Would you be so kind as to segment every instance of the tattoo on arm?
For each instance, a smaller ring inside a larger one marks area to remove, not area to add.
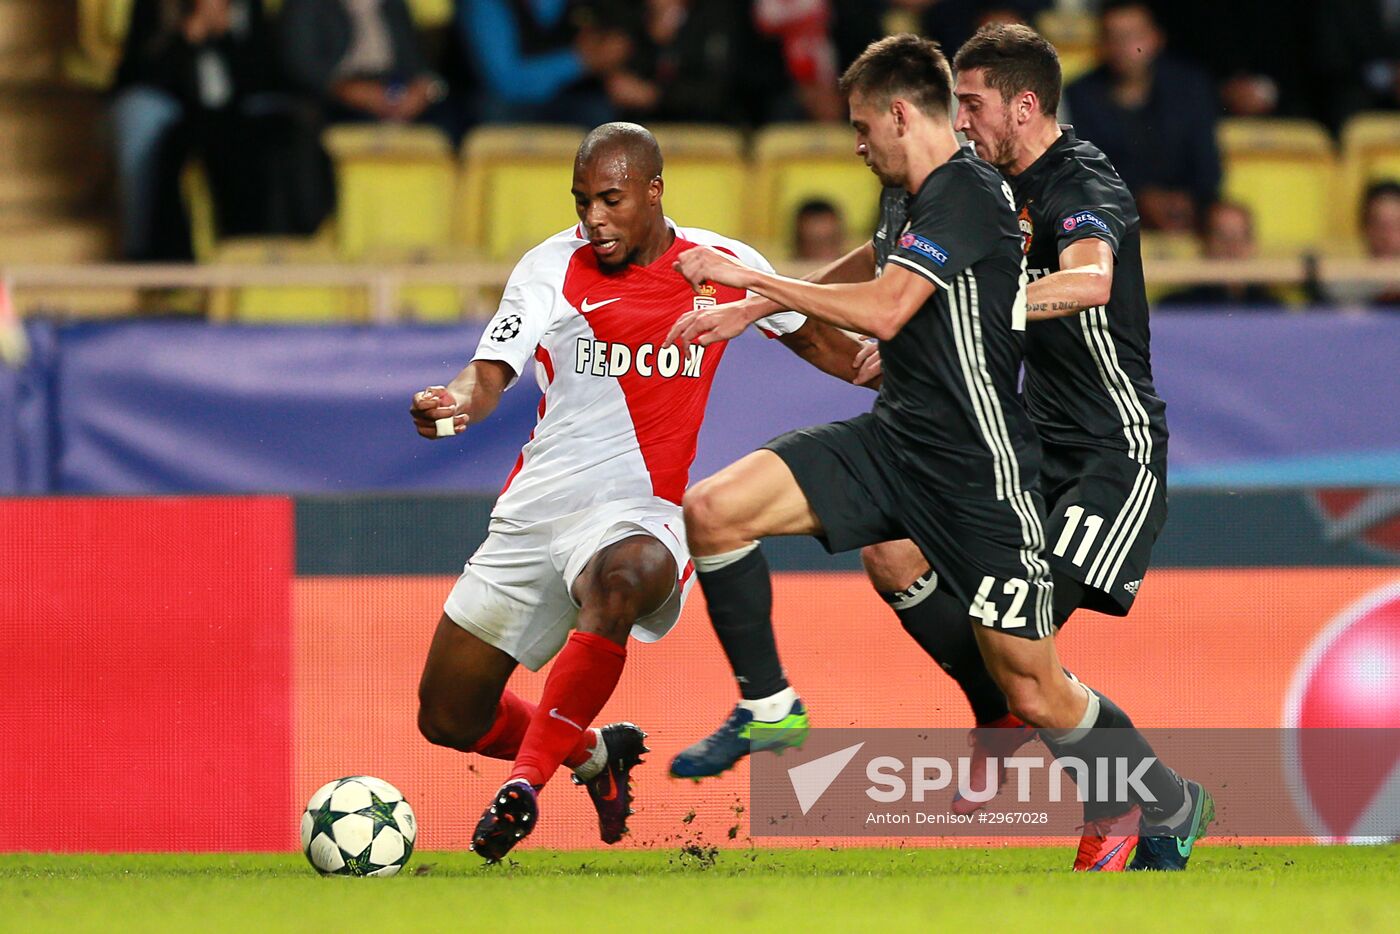
[[[1059,301],[1054,302],[1044,302],[1028,303],[1026,307],[1028,312],[1033,313],[1038,313],[1048,311],[1069,311],[1076,310],[1079,306],[1073,302]]]

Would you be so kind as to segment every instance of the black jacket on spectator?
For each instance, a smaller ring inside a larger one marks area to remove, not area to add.
[[[1314,21],[1318,4],[1313,0],[1212,0],[1152,0],[1153,14],[1168,36],[1172,50],[1205,66],[1218,82],[1243,75],[1264,75],[1274,82],[1279,95],[1276,116],[1319,117],[1320,99]]]
[[[136,85],[149,85],[167,91],[187,105],[200,106],[197,58],[205,48],[216,50],[229,69],[233,95],[230,103],[276,87],[275,66],[271,33],[264,15],[262,0],[243,0],[233,5],[242,10],[234,15],[246,20],[243,28],[234,30],[206,46],[190,46],[179,29],[185,4],[179,0],[135,0],[121,60],[115,78],[115,88]]]
[[[1081,138],[1092,140],[1109,158],[1123,180],[1136,195],[1147,187],[1189,191],[1200,210],[1216,199],[1221,179],[1221,165],[1215,136],[1217,103],[1207,76],[1197,67],[1163,57],[1155,63],[1153,86],[1145,106],[1135,110],[1124,109],[1112,97],[1112,75],[1103,65],[1067,86],[1065,95],[1071,118]]]
[[[181,28],[189,6],[186,0],[136,0],[116,81],[118,89],[143,84],[166,92],[181,103],[182,120],[163,143],[159,159],[162,178],[154,211],[152,259],[184,259],[190,256],[189,236],[179,184],[184,167],[192,157],[201,163],[213,202],[217,232],[221,237],[268,234],[306,234],[314,232],[333,207],[334,197],[329,164],[319,147],[314,116],[280,93],[273,35],[264,16],[262,0],[232,0],[232,28],[225,35],[191,46]]]
[[[324,96],[337,77],[335,70],[350,48],[353,24],[349,14],[339,0],[285,0],[279,15],[279,27],[283,66],[290,79],[301,89]],[[381,9],[388,30],[394,64],[390,74],[353,76],[408,81],[427,73],[429,69],[421,47],[417,29],[405,0],[382,0]]]
[[[1347,0],[1347,2],[1317,4],[1317,21],[1313,50],[1323,74],[1329,108],[1327,120],[1336,129],[1340,129],[1348,118],[1358,112],[1371,109],[1394,109],[1400,105],[1400,89],[1393,68],[1400,68],[1400,22],[1385,17],[1380,0]]]
[[[710,122],[725,124],[758,124],[770,119],[770,99],[788,90],[789,84],[777,46],[754,33],[748,4],[731,0],[704,0],[690,4],[685,21],[669,44],[660,48],[651,41],[641,21],[628,24],[636,49],[628,67],[635,75],[657,84],[660,95],[654,110],[625,115],[641,121]]]

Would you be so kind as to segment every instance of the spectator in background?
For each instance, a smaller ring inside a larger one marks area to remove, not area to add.
[[[1368,257],[1379,260],[1400,260],[1400,181],[1386,180],[1373,183],[1366,189],[1361,210],[1362,232]],[[1347,305],[1365,304],[1392,309],[1400,309],[1400,286],[1386,286],[1361,283],[1348,283],[1331,286],[1327,291],[1327,297],[1337,303]]]
[[[625,118],[638,121],[761,123],[768,117],[765,107],[769,89],[785,84],[782,62],[774,56],[766,56],[750,24],[746,3],[729,0],[646,0],[638,11],[634,0],[625,0],[633,21],[625,24],[631,36],[633,53],[624,67],[603,80],[610,101]],[[620,26],[624,22],[622,13],[616,20]]]
[[[991,23],[1013,23],[1028,24],[1038,14],[1054,5],[1054,0],[887,0],[890,8],[916,14],[919,33],[937,41],[950,56],[958,49],[982,26]]]
[[[845,121],[847,114],[846,104],[837,90],[837,52],[831,31],[834,12],[831,0],[753,0],[752,9],[753,20],[760,34],[777,40],[781,45],[783,58],[803,116],[812,120],[828,122]]]
[[[1066,104],[1079,136],[1095,143],[1110,159],[1136,198],[1144,227],[1158,230],[1191,231],[1206,207],[1215,200],[1222,174],[1215,136],[1216,103],[1206,74],[1196,67],[1162,56],[1164,38],[1144,0],[1106,0],[1099,16],[1101,65],[1066,88]]]
[[[464,50],[474,63],[482,89],[478,116],[485,122],[556,122],[594,126],[612,120],[616,114],[601,81],[621,69],[631,53],[631,43],[624,31],[612,24],[606,12],[600,16],[596,7],[574,5],[568,0],[458,0],[457,21]]]
[[[842,73],[868,45],[887,34],[885,19],[887,2],[871,2],[867,0],[832,0],[833,20],[830,32],[835,46],[838,64],[837,72]]]
[[[1349,117],[1360,111],[1374,109],[1393,110],[1400,106],[1400,3],[1395,0],[1348,0],[1338,3],[1320,3],[1316,5],[1315,54],[1321,66],[1329,109],[1328,118],[1334,129],[1339,129]]]
[[[328,122],[375,120],[410,122],[426,118],[430,108],[445,97],[446,87],[429,69],[421,48],[417,30],[405,0],[284,0],[278,22],[283,68],[299,89],[316,97]]]
[[[1254,259],[1257,251],[1252,214],[1247,206],[1237,202],[1219,200],[1207,210],[1202,239],[1203,257],[1210,260],[1240,262]],[[1204,283],[1166,295],[1158,303],[1164,305],[1196,305],[1221,307],[1236,306],[1276,306],[1282,303],[1269,287],[1256,283],[1230,284]]]
[[[1152,0],[1152,8],[1174,52],[1202,64],[1214,78],[1224,112],[1234,116],[1287,116],[1319,118],[1321,109],[1313,33],[1317,0],[1209,0]]]
[[[844,221],[837,207],[826,199],[811,199],[802,203],[795,212],[793,242],[793,257],[798,260],[827,262],[842,257],[846,252],[846,234]]]
[[[131,260],[186,259],[190,256],[189,235],[181,203],[178,179],[188,158],[199,158],[206,172],[220,235],[311,232],[329,210],[324,185],[319,192],[286,175],[314,144],[315,128],[291,98],[276,93],[275,52],[260,0],[136,0],[117,77],[113,116],[124,257]]]
[[[1388,180],[1374,183],[1367,189],[1363,202],[1363,231],[1369,257],[1380,259],[1400,259],[1400,181]]]

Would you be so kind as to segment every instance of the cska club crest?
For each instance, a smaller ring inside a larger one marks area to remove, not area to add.
[[[1018,223],[1023,241],[1023,253],[1028,254],[1031,248],[1034,232],[1033,224],[1029,215],[1028,206],[1023,206],[1018,217]]]

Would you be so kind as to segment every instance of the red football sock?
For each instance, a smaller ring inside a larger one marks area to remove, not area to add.
[[[520,746],[535,710],[535,705],[505,689],[500,699],[493,724],[471,749],[475,753],[496,759],[514,760],[519,752]],[[563,761],[567,767],[576,768],[590,760],[597,736],[589,729],[581,734],[577,743]]]
[[[563,764],[571,769],[575,769],[585,763],[591,758],[595,744],[600,739],[593,729],[586,729],[579,736],[573,748],[563,760]]]
[[[523,778],[538,787],[543,786],[570,753],[577,752],[582,741],[592,746],[592,735],[588,729],[614,691],[623,669],[626,649],[596,634],[574,631],[556,660],[545,683],[543,694],[527,730],[510,778]]]
[[[517,756],[531,719],[535,712],[535,706],[507,689],[502,692],[492,726],[474,745],[471,751],[492,758],[512,760]]]

